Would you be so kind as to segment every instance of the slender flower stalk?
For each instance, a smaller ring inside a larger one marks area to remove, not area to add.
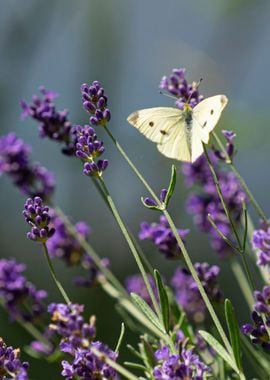
[[[71,302],[71,301],[68,296],[62,285],[58,279],[55,271],[50,257],[48,251],[46,243],[43,243],[42,245],[44,250],[45,256],[47,260],[48,265],[50,270],[51,275],[60,293],[64,299],[67,304],[70,304]]]
[[[215,325],[226,348],[229,353],[232,352],[232,348],[219,320],[209,299],[200,281],[187,251],[183,242],[179,236],[177,229],[172,220],[167,210],[162,210],[163,214],[165,215],[180,248],[182,252],[185,262],[195,281],[202,297],[212,318]],[[156,203],[156,204],[161,206],[159,198],[151,187],[133,163],[128,156],[125,151],[119,143],[114,137],[106,125],[104,128],[115,145],[116,147],[127,162],[136,175],[140,180],[146,188]]]
[[[245,249],[247,236],[246,233],[246,228],[244,232],[244,236],[243,245],[242,243],[237,230],[235,226],[229,210],[227,206],[224,198],[222,192],[217,175],[209,157],[205,144],[203,144],[204,151],[205,155],[207,161],[212,174],[215,185],[221,202],[227,218],[230,224],[232,230],[237,241],[238,246],[235,246],[235,248],[240,254],[244,269],[245,269],[247,276],[248,280],[253,291],[255,290],[255,285],[247,262]],[[246,217],[246,212],[245,215]]]
[[[226,158],[226,161],[238,179],[243,189],[246,193],[259,217],[266,223],[268,222],[268,221],[262,209],[254,197],[248,186],[243,178],[233,163],[232,159],[229,156],[226,149],[216,133],[213,131],[212,133],[218,145],[224,154]]]
[[[118,211],[110,194],[103,178],[101,176],[100,181],[102,185],[102,189],[107,199],[113,214],[126,240],[142,275],[148,291],[152,302],[156,312],[160,317],[160,310],[157,301],[150,283],[146,272],[140,257],[132,240]]]

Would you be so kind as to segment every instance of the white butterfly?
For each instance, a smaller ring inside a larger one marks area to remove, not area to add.
[[[158,107],[140,110],[132,113],[127,118],[128,122],[136,128],[149,139],[157,144],[158,150],[164,155],[170,158],[193,163],[203,152],[203,143],[207,144],[209,140],[209,135],[216,125],[228,101],[226,95],[218,95],[207,98],[202,101],[192,109],[187,103],[184,107],[184,110],[170,107]]]

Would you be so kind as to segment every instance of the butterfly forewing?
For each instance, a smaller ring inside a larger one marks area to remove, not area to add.
[[[216,125],[220,117],[223,110],[227,104],[228,100],[225,95],[218,95],[211,97],[207,98],[202,101],[194,108],[193,113],[193,129],[199,129],[202,141],[207,144],[209,140],[209,135]]]
[[[170,107],[157,107],[153,108],[145,109],[136,111],[129,115],[127,119],[129,123],[139,130],[143,134],[149,139],[154,142],[159,143],[165,143],[170,137],[171,129],[175,128],[182,118],[182,111],[178,109]]]

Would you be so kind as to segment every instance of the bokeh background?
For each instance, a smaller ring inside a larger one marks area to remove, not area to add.
[[[218,128],[234,129],[238,134],[236,164],[268,216],[270,210],[268,189],[269,181],[267,162],[269,155],[269,71],[270,63],[269,38],[270,26],[269,21],[270,3],[266,0],[258,2],[243,0],[210,1],[144,0],[129,1],[117,0],[47,0],[0,1],[0,97],[1,135],[14,131],[33,147],[32,158],[54,172],[57,182],[55,201],[74,221],[83,220],[88,222],[92,227],[91,242],[101,256],[110,257],[112,269],[121,280],[128,274],[137,272],[134,261],[122,236],[91,182],[82,173],[80,162],[62,155],[57,144],[39,138],[36,124],[30,120],[19,121],[21,98],[29,100],[40,84],[59,93],[58,109],[69,108],[72,123],[87,123],[87,115],[82,108],[80,96],[80,84],[98,79],[107,91],[112,117],[110,127],[141,171],[157,191],[168,184],[171,162],[159,154],[154,144],[148,141],[126,122],[127,115],[135,109],[172,104],[171,100],[159,94],[158,87],[161,76],[169,74],[173,67],[186,67],[190,81],[204,78],[200,90],[206,96],[223,93],[229,97],[229,104]],[[27,240],[25,236],[27,228],[20,213],[25,199],[6,177],[0,178],[1,237],[1,257],[14,257],[28,265],[27,275],[38,287],[49,289],[51,302],[61,300],[52,282],[39,246]],[[110,162],[105,178],[122,215],[134,233],[138,234],[140,221],[156,221],[157,214],[143,208],[140,201],[140,195],[148,195],[102,131],[98,134],[105,141],[106,155]],[[113,308],[113,302],[99,290],[78,290],[71,284],[76,271],[57,262],[56,269],[74,301],[86,304],[86,314],[96,314],[99,338],[114,347],[119,333],[121,319]],[[177,187],[171,210],[179,227],[192,229],[187,242],[192,259],[220,264],[219,258],[211,251],[207,237],[197,232],[185,210],[186,191],[182,182],[180,164],[176,164],[179,173]],[[21,347],[30,339],[21,328],[9,322],[5,311],[0,311],[0,334],[10,344]],[[241,294],[227,264],[222,265],[221,283],[234,303],[241,304]],[[167,261],[149,244],[142,243],[149,260],[167,276],[171,276],[176,263]],[[33,379],[58,379],[54,365],[33,360],[24,355],[31,363]],[[247,321],[248,314],[244,304],[239,309],[240,322]],[[125,341],[134,340],[132,333],[128,332]],[[127,357],[124,347],[123,358]]]

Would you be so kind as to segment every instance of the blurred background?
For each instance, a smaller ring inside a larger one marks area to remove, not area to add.
[[[107,93],[112,116],[110,128],[157,192],[168,184],[172,162],[159,154],[154,144],[148,141],[125,121],[129,113],[137,109],[163,105],[173,105],[172,101],[159,93],[158,87],[161,76],[170,74],[173,67],[186,67],[189,81],[204,79],[199,91],[207,96],[223,93],[229,97],[229,104],[224,113],[219,128],[232,129],[238,133],[236,164],[268,216],[270,209],[268,198],[269,176],[265,168],[269,153],[269,80],[270,52],[268,48],[270,3],[266,0],[255,2],[246,0],[206,1],[152,0],[122,1],[90,0],[2,1],[0,16],[0,93],[1,135],[13,131],[32,146],[32,159],[41,163],[55,174],[57,185],[55,201],[74,221],[83,220],[90,224],[92,230],[90,241],[100,255],[110,257],[112,269],[122,281],[127,274],[137,273],[134,261],[119,230],[89,179],[83,175],[80,163],[62,155],[58,145],[45,139],[40,141],[36,123],[29,119],[20,121],[20,99],[29,101],[41,84],[60,94],[57,103],[58,109],[68,108],[71,122],[81,124],[88,122],[88,116],[82,108],[80,89],[81,83],[99,80]],[[2,218],[0,237],[1,257],[14,257],[27,264],[27,276],[37,287],[48,289],[51,302],[61,300],[53,284],[40,247],[25,238],[27,228],[21,214],[25,199],[5,176],[0,181],[0,206]],[[158,216],[141,205],[140,197],[148,195],[101,129],[98,136],[105,141],[106,157],[111,162],[104,176],[124,219],[134,233],[138,234],[140,221],[156,221]],[[86,305],[86,315],[96,314],[99,339],[114,347],[118,337],[121,319],[113,308],[113,302],[99,290],[79,290],[71,284],[76,271],[57,261],[56,268],[60,278],[73,300]],[[171,210],[179,227],[192,229],[186,243],[194,261],[206,261],[220,264],[220,260],[211,250],[207,237],[197,231],[185,209],[186,190],[183,186],[180,163],[176,166],[179,173],[177,187]],[[5,311],[0,311],[0,334],[10,345],[21,346],[30,339],[21,328],[9,322]],[[156,268],[162,268],[164,275],[170,276],[177,263],[166,261],[152,245],[143,242],[147,256]],[[239,302],[241,294],[235,290],[237,285],[226,262],[222,266],[221,282],[227,289],[226,296],[231,297],[233,302]],[[31,363],[33,379],[56,379],[54,366],[31,359],[24,355]],[[247,311],[243,305],[241,322],[247,321]],[[128,332],[125,341],[134,340],[134,336]]]

